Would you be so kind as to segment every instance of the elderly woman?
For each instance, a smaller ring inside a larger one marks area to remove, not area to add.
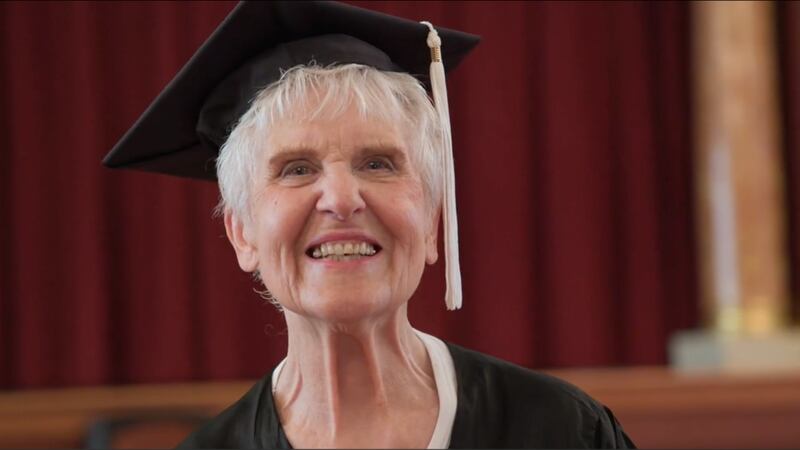
[[[476,37],[448,30],[436,31],[429,26],[334,3],[244,3],[232,13],[105,160],[107,164],[202,178],[218,178],[222,199],[219,209],[242,271],[258,274],[271,299],[284,311],[288,332],[287,357],[234,405],[186,439],[185,447],[291,448],[374,447],[433,448],[460,447],[623,447],[632,445],[608,410],[569,384],[453,345],[413,329],[407,317],[407,303],[419,284],[424,268],[439,258],[437,242],[439,218],[443,215],[448,274],[448,307],[460,306],[452,183],[452,161],[440,50],[446,62],[455,63],[477,43]],[[431,69],[432,103],[423,84],[407,72],[422,73],[430,61],[428,46],[434,49]],[[164,118],[175,124],[175,114],[190,127],[165,130]],[[217,163],[209,174],[209,159]]]

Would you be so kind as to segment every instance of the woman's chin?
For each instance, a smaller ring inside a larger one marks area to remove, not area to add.
[[[295,312],[300,315],[333,324],[338,323],[342,324],[355,323],[367,320],[373,320],[377,317],[388,315],[397,310],[399,306],[396,302],[392,302],[389,296],[377,295],[336,295],[331,293],[324,295],[315,295],[306,299]]]

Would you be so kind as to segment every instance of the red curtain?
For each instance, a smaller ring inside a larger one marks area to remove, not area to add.
[[[776,10],[777,15],[781,85],[785,157],[787,180],[787,204],[789,236],[789,259],[791,268],[800,268],[800,2],[778,2]],[[795,323],[800,323],[800,274],[796,269],[790,271],[790,277],[792,297],[792,315]]]
[[[465,305],[460,312],[445,312],[442,264],[430,267],[410,304],[411,323],[442,338],[531,367],[663,364],[669,333],[696,324],[695,260],[692,227],[688,7],[687,3],[367,2],[358,5],[483,35],[482,45],[448,78],[454,132]],[[210,217],[218,196],[214,184],[102,168],[99,161],[232,7],[232,3],[1,2],[0,7],[0,225],[0,386],[8,388],[259,377],[285,353],[285,329],[280,314],[256,296],[250,278],[239,271],[220,222]]]

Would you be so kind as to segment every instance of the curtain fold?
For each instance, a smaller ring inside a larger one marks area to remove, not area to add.
[[[793,2],[778,2],[776,6],[776,17],[779,47],[780,86],[782,105],[784,155],[786,167],[786,178],[789,243],[788,259],[791,268],[800,268],[800,4]],[[795,324],[800,323],[800,274],[796,269],[788,271],[791,285],[791,314]]]
[[[671,332],[697,324],[697,304],[692,213],[688,5],[683,3],[415,2],[353,2],[361,6],[482,35],[482,44],[448,79],[453,125],[465,308],[457,312],[445,312],[443,263],[428,268],[409,308],[412,324],[444,339],[530,367],[663,364],[667,339]],[[13,388],[258,377],[284,356],[286,339],[282,316],[253,293],[254,283],[238,267],[220,221],[210,216],[218,196],[215,184],[102,168],[99,161],[234,5],[227,2],[78,2],[46,3],[0,2],[0,180],[0,366],[0,388]]]

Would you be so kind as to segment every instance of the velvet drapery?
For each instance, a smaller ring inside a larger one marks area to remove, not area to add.
[[[776,8],[776,17],[780,82],[779,88],[781,101],[784,156],[786,171],[786,183],[789,238],[788,246],[789,272],[789,280],[791,284],[791,316],[795,324],[800,323],[800,260],[800,2],[778,2]]]
[[[438,337],[530,367],[664,364],[669,333],[697,324],[691,176],[689,30],[689,7],[686,3],[355,2],[361,6],[483,35],[481,46],[448,78],[454,136],[465,307],[459,312],[444,311],[442,263],[429,267],[409,309],[413,325]],[[0,387],[12,388],[257,377],[285,354],[285,329],[280,314],[258,298],[248,275],[240,272],[219,220],[210,217],[218,196],[214,184],[103,168],[99,161],[234,5],[226,2],[62,2],[1,2],[0,7],[0,249]]]

